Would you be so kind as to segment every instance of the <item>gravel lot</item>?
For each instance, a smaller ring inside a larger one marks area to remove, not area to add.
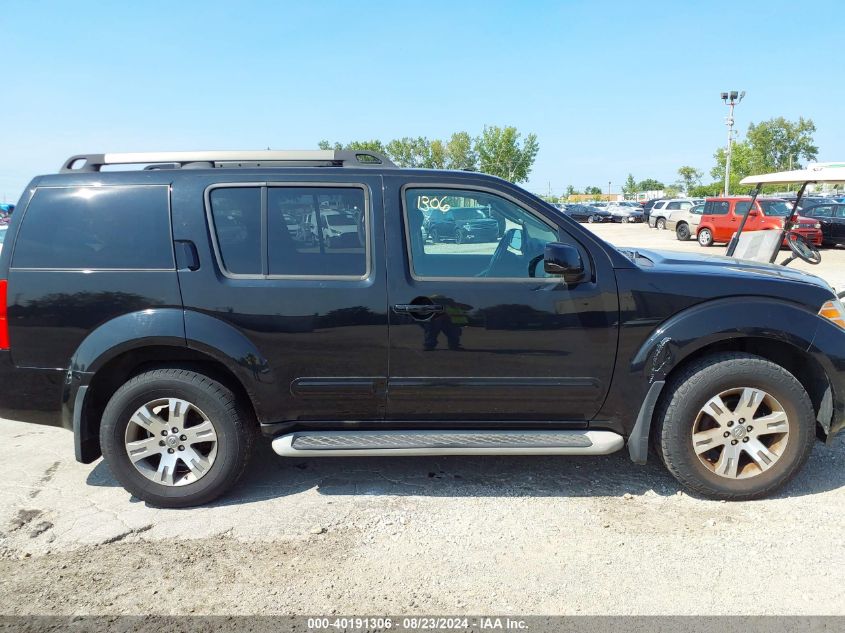
[[[633,466],[624,452],[601,458],[376,458],[307,460],[278,458],[264,443],[242,484],[219,504],[191,510],[157,510],[129,497],[116,483],[102,463],[85,466],[73,461],[72,435],[63,430],[0,420],[0,460],[7,465],[5,485],[0,490],[0,613],[9,614],[454,614],[845,614],[845,438],[817,446],[805,470],[776,498],[760,502],[728,504],[697,499],[683,493],[658,463]],[[596,226],[596,232],[621,245],[700,251],[697,243],[678,243],[672,234],[638,226]],[[812,271],[845,288],[845,250],[825,251],[823,264]]]

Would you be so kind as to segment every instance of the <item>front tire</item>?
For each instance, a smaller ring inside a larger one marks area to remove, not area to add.
[[[669,381],[657,415],[656,440],[663,460],[667,468],[682,485],[706,497],[727,500],[749,500],[768,496],[788,482],[799,470],[810,455],[815,439],[815,415],[809,396],[799,381],[784,368],[761,357],[745,353],[722,353],[705,357],[695,362]]]
[[[704,228],[699,230],[697,238],[698,243],[703,247],[708,247],[712,246],[714,242],[712,232],[708,229]]]
[[[149,371],[135,376],[117,390],[105,407],[100,430],[100,440],[104,458],[113,475],[132,495],[155,506],[173,508],[205,504],[222,495],[233,486],[245,470],[254,443],[255,423],[228,387],[202,374],[182,369],[168,368]]]
[[[665,219],[661,217],[656,220],[656,225],[655,223],[656,228],[660,230],[664,230],[666,227],[666,221]]]

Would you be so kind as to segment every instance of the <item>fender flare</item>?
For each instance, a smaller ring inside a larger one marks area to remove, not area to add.
[[[674,315],[656,328],[640,347],[630,363],[630,372],[647,376],[649,385],[659,380],[665,380],[669,373],[690,355],[704,348],[725,340],[748,338],[770,339],[786,343],[800,351],[808,352],[820,323],[817,315],[800,305],[777,299],[764,297],[728,297],[705,302],[686,309]],[[737,310],[737,302],[742,302],[742,310]]]
[[[781,300],[764,297],[722,298],[695,305],[674,315],[662,324],[646,339],[632,359],[629,369],[630,375],[646,376],[648,392],[642,403],[634,426],[628,440],[629,455],[634,463],[646,463],[650,430],[655,409],[671,371],[694,353],[719,342],[745,338],[770,339],[785,343],[808,354],[820,324],[817,315],[798,305]],[[743,301],[743,310],[736,310],[736,301]]]

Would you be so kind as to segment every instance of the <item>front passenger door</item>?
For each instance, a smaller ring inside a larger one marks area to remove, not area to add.
[[[385,195],[400,205],[401,214],[388,213],[388,289],[390,312],[390,339],[387,420],[474,421],[562,421],[582,426],[598,412],[609,386],[617,345],[618,298],[613,270],[603,251],[592,252],[552,219],[515,196],[459,183],[432,181],[404,186],[397,176]],[[428,243],[418,238],[426,200],[438,199],[439,208],[429,210],[431,214],[471,207],[500,223],[503,236],[465,243]],[[568,284],[543,272],[542,256],[547,242],[562,241],[578,247],[587,271],[582,282]]]

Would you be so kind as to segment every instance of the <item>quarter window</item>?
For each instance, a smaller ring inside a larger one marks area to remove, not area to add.
[[[12,266],[20,268],[59,269],[174,269],[169,213],[168,190],[167,186],[102,186],[98,187],[49,187],[37,189],[26,211],[15,246]]]
[[[497,195],[485,192],[456,189],[431,189],[413,188],[405,191],[405,210],[412,270],[417,277],[452,278],[530,278],[529,267],[537,277],[546,277],[541,260],[545,245],[559,240],[557,228],[549,225],[522,207]]]

